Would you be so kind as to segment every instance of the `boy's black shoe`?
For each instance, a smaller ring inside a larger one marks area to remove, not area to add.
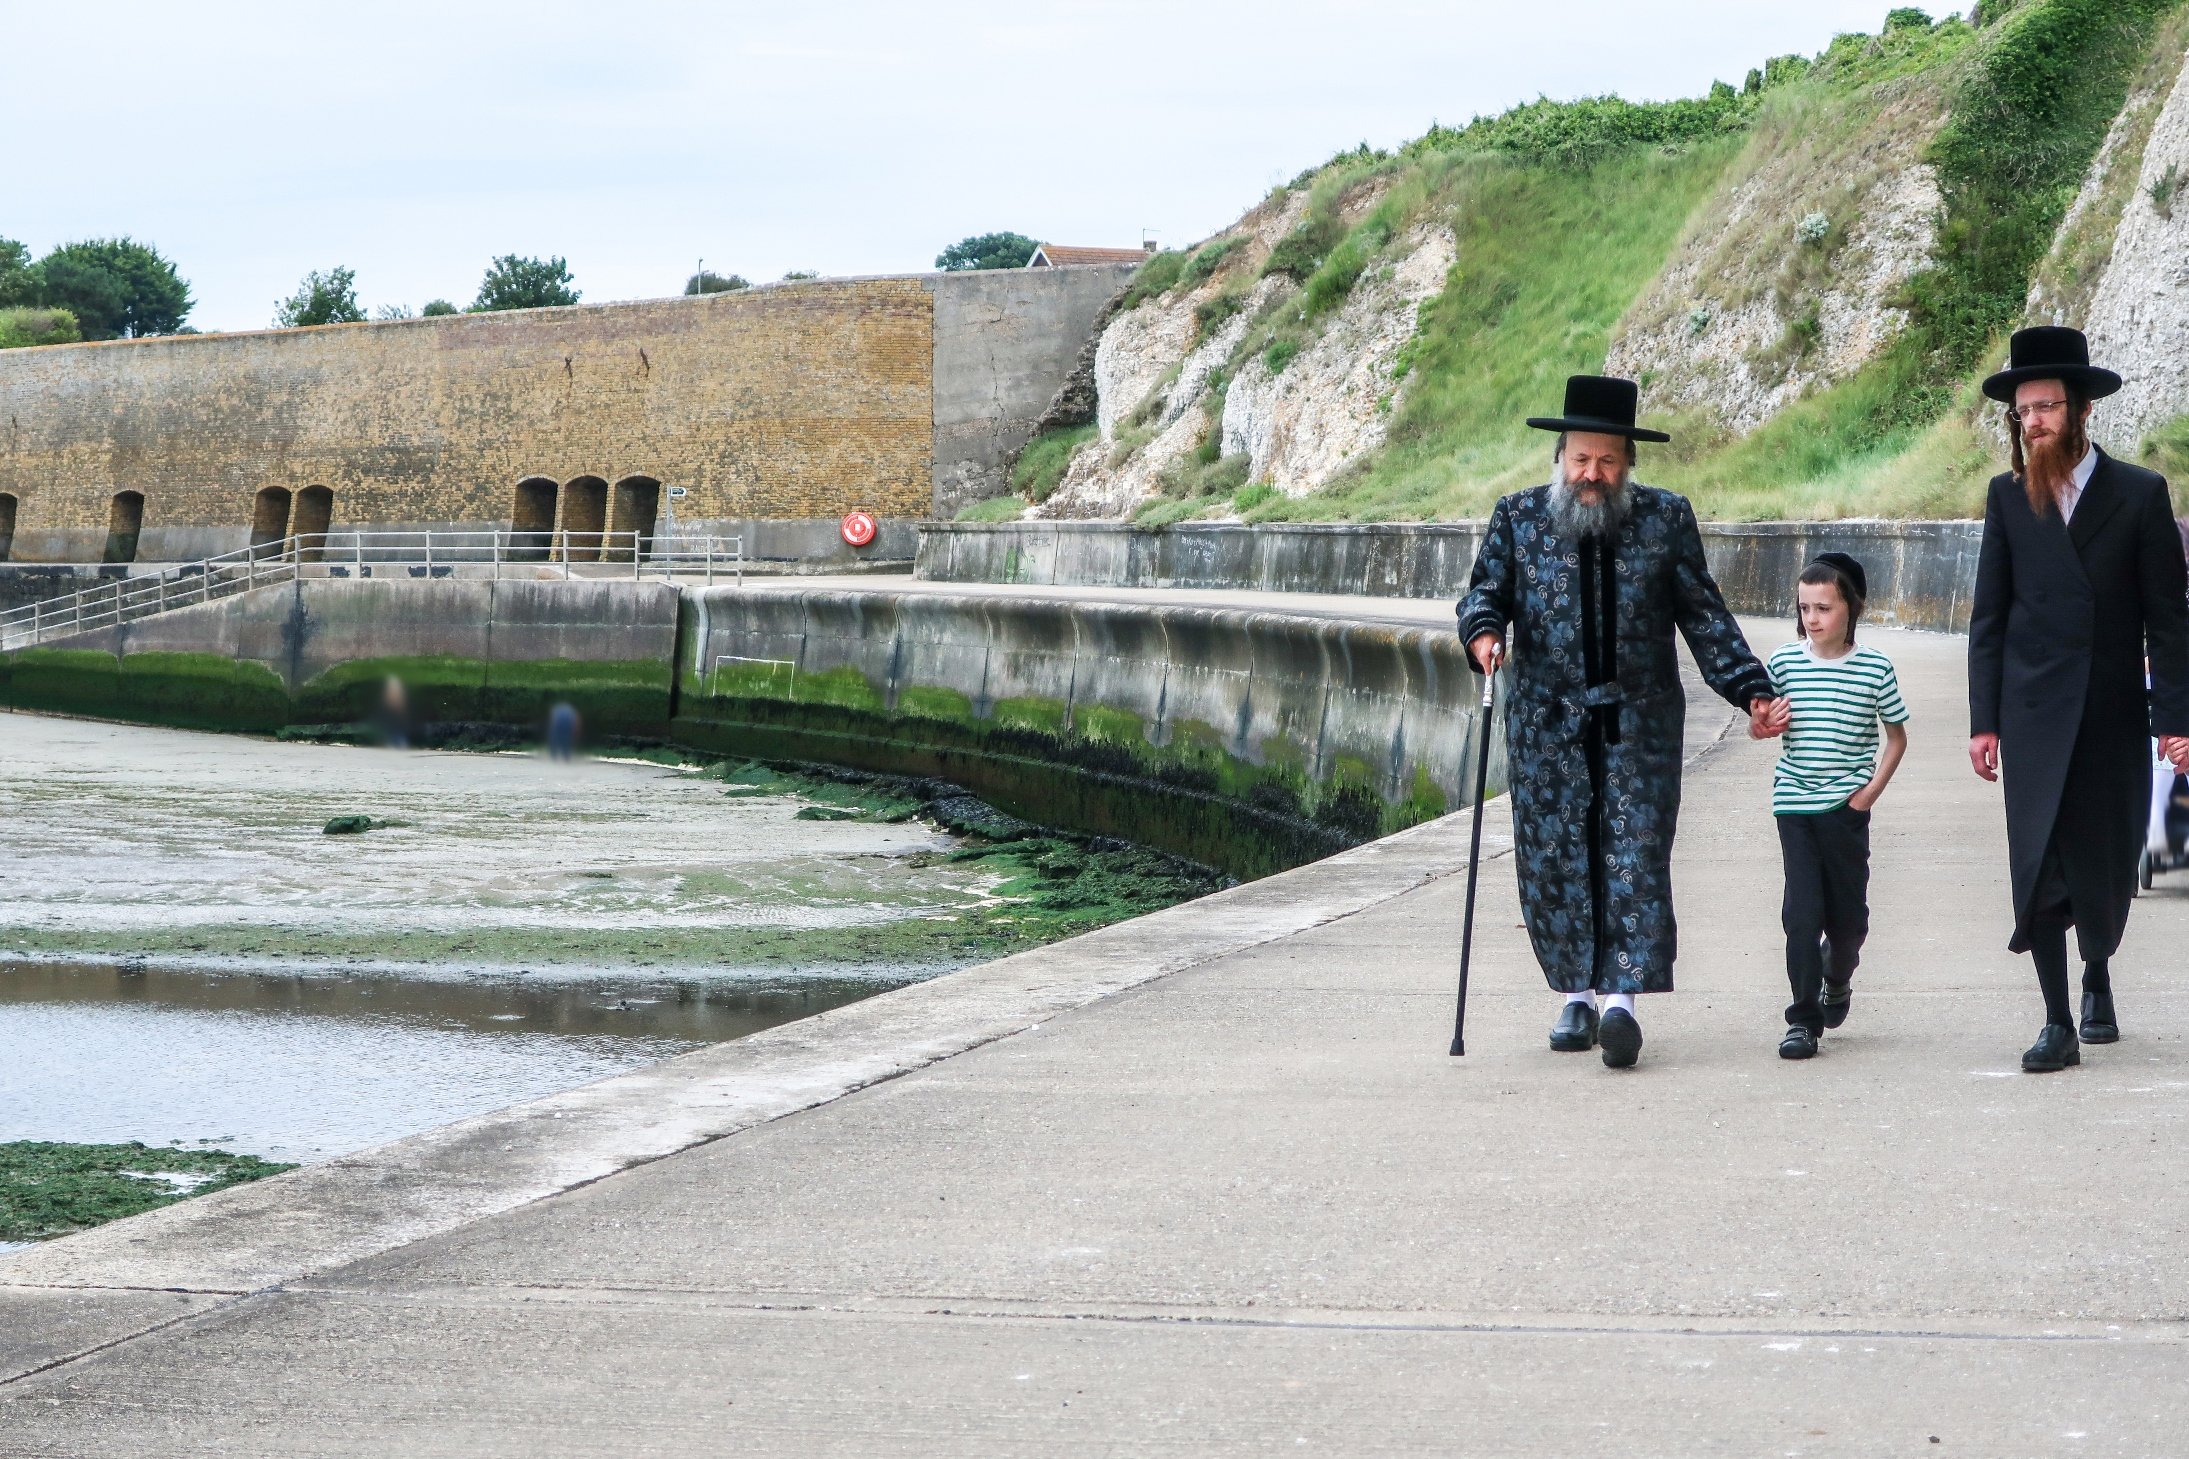
[[[1815,1056],[1819,1049],[1819,1037],[1803,1025],[1789,1026],[1779,1045],[1779,1054],[1782,1059],[1808,1059]]]
[[[2026,1072],[2056,1072],[2068,1067],[2079,1065],[2081,1061],[2079,1043],[2075,1030],[2064,1024],[2047,1024],[2042,1030],[2036,1043],[2022,1056],[2022,1069]]]
[[[1580,1002],[1570,1002],[1565,1004],[1550,1034],[1550,1049],[1560,1052],[1584,1052],[1596,1046],[1598,1035],[1598,1013],[1592,1005]]]
[[[1633,1015],[1620,1008],[1612,1008],[1602,1015],[1598,1031],[1598,1040],[1604,1065],[1610,1068],[1629,1068],[1636,1064],[1643,1041],[1642,1031]]]
[[[2107,1044],[2119,1041],[2119,1033],[2111,991],[2101,992],[2085,992],[2082,996],[2079,1036],[2082,1043]]]
[[[1821,1008],[1824,1025],[1827,1029],[1835,1029],[1843,1025],[1851,1009],[1851,980],[1836,983],[1828,979],[1824,982]]]

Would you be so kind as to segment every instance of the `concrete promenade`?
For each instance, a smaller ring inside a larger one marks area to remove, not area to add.
[[[2042,1013],[2025,960],[2008,956],[2000,801],[1967,771],[1960,640],[1878,631],[1914,710],[1910,761],[1876,815],[1872,939],[1849,1023],[1806,1065],[1776,1058],[1785,994],[1768,779],[1775,748],[1701,733],[1726,721],[1697,705],[1679,851],[1680,993],[1643,1001],[1643,1064],[1626,1074],[1544,1048],[1554,1008],[1521,933],[1500,805],[1492,807],[1467,1058],[1446,1056],[1467,831],[1463,815],[1155,917],[917,987],[421,1140],[0,1260],[0,1456],[367,1455],[2178,1455],[2189,1451],[2189,999],[2180,982],[2189,876],[2167,879],[2138,905],[2116,973],[2125,1038],[2053,1077],[2017,1072]],[[1380,601],[1367,611],[1449,614],[1449,605]],[[1764,653],[1787,627],[1754,623]]]

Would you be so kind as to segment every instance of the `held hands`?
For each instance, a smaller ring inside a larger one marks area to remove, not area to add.
[[[1487,676],[1495,673],[1505,654],[1504,642],[1501,634],[1485,630],[1469,642],[1469,652],[1479,672]]]
[[[1761,696],[1751,701],[1749,732],[1751,738],[1760,740],[1776,737],[1785,733],[1791,722],[1792,707],[1790,699]]]
[[[1988,782],[1997,781],[2000,763],[1999,736],[1995,734],[1978,734],[1971,737],[1969,744],[1969,757],[1975,773]]]
[[[2181,736],[2162,736],[2159,740],[2160,754],[2171,763],[2177,773],[2189,773],[2189,737]]]

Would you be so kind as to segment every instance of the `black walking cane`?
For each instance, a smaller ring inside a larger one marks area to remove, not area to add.
[[[1492,715],[1496,671],[1503,656],[1499,654],[1493,657],[1491,671],[1484,675],[1484,690],[1481,704],[1480,743],[1474,801],[1468,879],[1465,905],[1456,1016],[1450,1055],[1464,1056],[1464,1026],[1471,954],[1471,941],[1478,885],[1484,808],[1491,743],[1494,726]]]

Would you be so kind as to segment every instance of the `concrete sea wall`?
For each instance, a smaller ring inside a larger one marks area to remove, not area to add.
[[[938,775],[969,786],[1007,812],[1149,844],[1245,875],[1283,869],[1463,805],[1480,694],[1452,633],[1265,614],[1023,598],[716,589],[689,594],[676,733],[681,742],[727,751]]]
[[[1483,524],[1184,524],[1152,529],[1112,523],[1034,522],[998,524],[929,523],[921,527],[917,576],[936,581],[1279,591],[1454,600],[1465,590]],[[1942,631],[1965,631],[1982,524],[1949,521],[1704,524],[1704,543],[1713,571],[1736,611],[1770,615],[1790,613],[1798,570],[1821,550],[1847,551],[1865,563],[1871,589],[1869,616],[1877,622]]]
[[[142,722],[257,732],[370,719],[390,675],[402,680],[415,718],[535,727],[558,698],[577,704],[591,733],[655,738],[715,754],[816,762],[949,779],[1026,820],[1148,844],[1247,877],[1285,869],[1444,813],[1469,799],[1480,690],[1452,633],[1327,619],[1134,604],[785,588],[677,588],[629,581],[349,580],[309,578],[0,656],[0,704]],[[1502,784],[1501,743],[1493,748],[1493,789]]]
[[[668,731],[677,592],[664,584],[621,581],[353,581],[309,578],[86,633],[0,656],[0,702],[10,706],[205,729],[270,732],[289,726],[360,722],[377,712],[388,677],[401,679],[410,711],[417,719],[537,726],[559,698],[573,701],[595,733],[659,737]]]

